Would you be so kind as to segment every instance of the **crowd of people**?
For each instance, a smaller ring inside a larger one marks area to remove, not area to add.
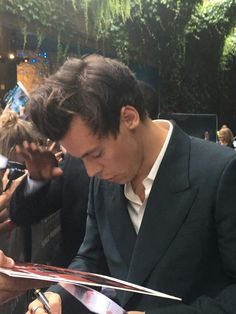
[[[95,55],[89,55],[79,59],[75,58],[68,59],[63,66],[30,95],[27,115],[30,121],[21,121],[11,113],[7,113],[19,130],[24,124],[32,128],[18,138],[7,141],[9,156],[5,150],[0,152],[12,160],[25,165],[25,173],[13,184],[10,196],[4,205],[11,220],[16,225],[31,225],[60,209],[63,238],[60,265],[83,271],[107,275],[181,298],[183,302],[124,291],[116,291],[114,298],[129,314],[178,314],[209,313],[213,314],[234,313],[236,306],[236,216],[234,200],[236,185],[236,151],[221,146],[230,146],[224,128],[219,131],[220,145],[188,135],[172,121],[158,119],[153,121],[148,113],[148,98],[134,74],[127,66],[117,60]],[[45,293],[52,314],[89,313],[87,309],[59,285],[52,285]],[[0,302],[4,303],[30,289],[46,285],[46,282],[12,278],[0,274]],[[28,306],[27,314],[41,314],[48,313],[40,299],[34,299]],[[0,251],[0,266],[12,268],[15,261]],[[55,152],[46,147],[47,138],[56,143],[59,149]],[[2,127],[9,125],[0,123],[0,134],[4,133]],[[2,195],[7,192],[3,186]]]

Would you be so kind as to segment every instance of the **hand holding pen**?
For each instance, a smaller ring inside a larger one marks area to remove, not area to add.
[[[48,291],[43,294],[44,296],[47,300],[46,302],[39,295],[36,290],[36,294],[37,298],[29,304],[27,313],[25,314],[46,314],[44,313],[57,314],[62,313],[62,302],[61,298],[59,294],[54,292]],[[45,307],[49,306],[48,307],[48,308]]]
[[[44,309],[46,313],[50,314],[51,313],[50,311],[50,307],[49,302],[47,298],[44,294],[40,289],[36,289],[34,292],[34,293],[37,298],[43,305],[43,309]],[[35,314],[37,310],[41,308],[42,310],[42,306],[40,305],[37,306],[33,308],[32,309],[32,313]]]

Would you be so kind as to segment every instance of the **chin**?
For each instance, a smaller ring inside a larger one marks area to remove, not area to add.
[[[115,182],[122,185],[126,184],[130,182],[130,180],[126,179],[117,179],[117,180],[113,182]]]
[[[114,178],[106,179],[105,178],[106,181],[119,184],[124,184],[120,181],[123,181],[118,179],[119,178],[112,177]]]
[[[126,183],[130,182],[130,180],[126,178],[123,178],[116,176],[109,178],[100,178],[103,180],[114,183],[121,184],[121,185],[124,184],[128,184]]]

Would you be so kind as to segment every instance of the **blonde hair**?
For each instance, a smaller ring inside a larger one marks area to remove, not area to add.
[[[5,110],[0,116],[0,154],[1,154],[14,161],[16,158],[15,150],[15,146],[21,144],[25,141],[39,143],[41,137],[30,122],[23,120],[14,112],[10,110]]]
[[[220,129],[219,132],[219,136],[222,136],[225,143],[229,144],[233,144],[232,143],[234,139],[233,133],[232,133],[231,129],[227,128],[228,127],[224,127]]]

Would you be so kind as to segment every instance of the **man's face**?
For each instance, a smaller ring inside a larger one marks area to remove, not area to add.
[[[122,120],[120,126],[120,131],[117,137],[115,138],[111,135],[105,138],[100,138],[100,139],[93,134],[88,127],[79,116],[74,116],[69,129],[66,135],[60,142],[61,144],[67,151],[71,155],[82,159],[86,168],[89,177],[96,176],[102,179],[122,184],[129,182],[136,176],[143,160],[143,154],[138,141],[135,136],[135,132],[131,131]]]

